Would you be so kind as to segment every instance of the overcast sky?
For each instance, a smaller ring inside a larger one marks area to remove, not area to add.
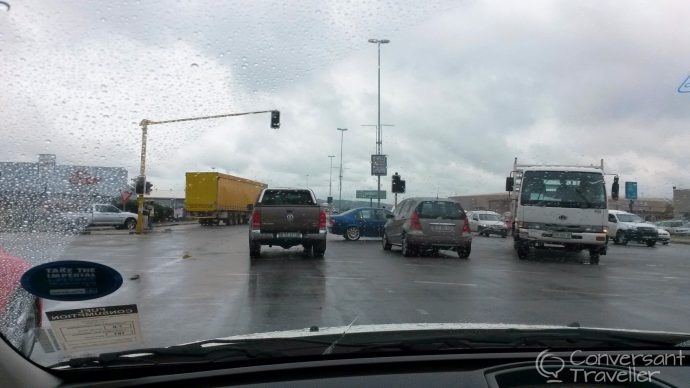
[[[370,176],[369,159],[375,148],[375,128],[364,126],[377,123],[376,45],[366,42],[370,37],[391,39],[381,52],[381,121],[395,127],[383,127],[383,152],[389,156],[389,172],[398,171],[407,182],[408,195],[458,195],[501,191],[515,156],[526,162],[591,164],[605,158],[607,171],[637,183],[642,196],[670,197],[672,185],[690,188],[690,95],[676,92],[690,72],[690,31],[685,20],[690,13],[688,1],[387,1],[159,1],[57,2],[9,1],[11,9],[0,8],[0,156],[3,161],[35,161],[38,153],[56,153],[59,163],[127,167],[131,177],[138,175],[141,131],[137,124],[144,118],[155,120],[273,109],[282,111],[282,128],[270,130],[268,114],[150,127],[146,174],[158,189],[182,191],[185,171],[220,171],[281,186],[310,186],[321,199],[328,195],[329,155],[333,155],[333,191],[337,198],[340,134],[335,128],[344,127],[343,199],[353,199],[355,189],[376,189],[376,178]],[[390,177],[382,178],[383,188],[390,190]]]

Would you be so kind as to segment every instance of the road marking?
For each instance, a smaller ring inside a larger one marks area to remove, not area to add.
[[[396,293],[391,289],[387,288],[384,290],[388,293]]]
[[[655,264],[646,264],[646,266],[651,267],[657,267],[657,265]]]
[[[604,296],[619,297],[622,295],[618,294],[611,294],[605,293],[589,292],[585,291],[569,290],[547,289],[542,289],[541,291],[547,292],[566,293],[579,294],[583,294],[599,296]]]
[[[473,287],[477,285],[476,284],[464,283],[442,282],[425,281],[421,281],[415,280],[414,283],[423,284],[427,284],[446,285],[467,286]]]
[[[324,276],[310,276],[310,278],[326,279],[343,280],[366,280],[366,278],[360,277],[342,277]]]
[[[503,269],[497,269],[497,271],[506,272],[523,273],[538,274],[542,275],[547,273],[546,272],[532,271],[517,270]]]
[[[325,260],[325,262],[329,262],[346,263],[356,263],[360,264],[364,262],[363,261],[359,261],[341,260]]]
[[[664,279],[679,279],[678,277],[672,276],[668,276],[664,277]]]
[[[417,312],[422,315],[429,315],[429,314],[426,310],[420,309],[416,309]]]
[[[428,267],[438,267],[441,265],[429,264],[404,264],[407,266],[411,266]]]
[[[615,276],[606,276],[609,278],[626,280],[641,281],[663,281],[663,279],[654,278],[645,278],[635,277]],[[675,277],[665,277],[664,279],[670,279]]]

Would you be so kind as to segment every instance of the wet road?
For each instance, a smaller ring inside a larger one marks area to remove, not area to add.
[[[525,262],[517,259],[510,239],[475,237],[470,260],[459,259],[453,252],[444,252],[438,257],[404,258],[397,247],[389,252],[381,250],[380,240],[347,241],[331,235],[324,260],[309,258],[296,247],[290,250],[264,247],[261,258],[249,260],[246,226],[208,227],[186,225],[145,236],[128,235],[120,232],[79,236],[67,246],[62,258],[97,261],[118,269],[125,279],[123,287],[113,294],[87,303],[45,302],[45,309],[49,311],[74,308],[136,303],[139,309],[145,346],[162,346],[235,334],[306,328],[312,326],[342,326],[356,320],[356,324],[427,322],[468,322],[554,324],[577,322],[587,326],[679,331],[690,331],[690,283],[686,279],[690,268],[690,245],[672,245],[652,248],[640,245],[612,246],[599,266],[588,265],[588,253],[539,252]]]

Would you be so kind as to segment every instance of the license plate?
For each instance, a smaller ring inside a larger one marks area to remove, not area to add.
[[[286,232],[282,233],[277,233],[277,238],[301,238],[302,236],[302,234],[301,233],[289,232]]]
[[[432,225],[431,228],[432,231],[437,232],[446,233],[455,231],[453,226],[445,225]]]
[[[552,235],[553,238],[555,238],[570,239],[572,236],[573,235],[569,232],[554,232]]]

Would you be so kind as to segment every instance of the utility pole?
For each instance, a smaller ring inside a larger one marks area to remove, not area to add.
[[[381,91],[380,86],[380,78],[381,59],[380,61],[381,44],[386,44],[391,42],[387,39],[369,39],[368,42],[377,44],[378,52],[378,104],[377,137],[377,155],[381,155],[382,149],[381,113],[380,102]],[[381,175],[377,175],[377,207],[381,208],[380,206]]]
[[[342,188],[343,166],[343,144],[344,132],[348,130],[347,128],[337,128],[338,131],[341,131],[341,139],[340,162],[339,185],[339,199],[338,210],[340,214],[342,211]]]

